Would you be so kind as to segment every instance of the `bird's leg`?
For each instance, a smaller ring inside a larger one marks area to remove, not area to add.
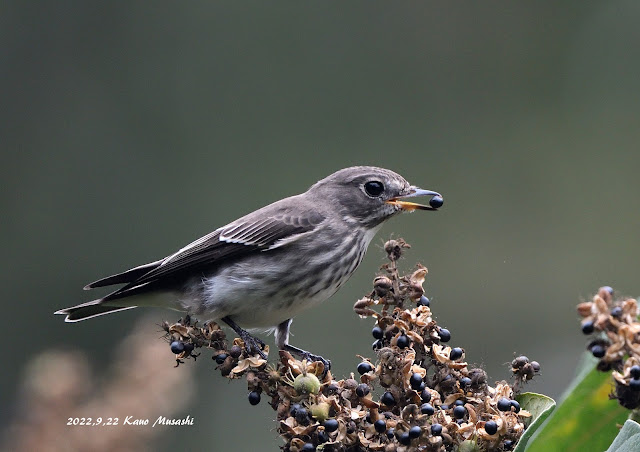
[[[311,361],[318,361],[323,363],[325,368],[325,372],[331,368],[331,362],[319,355],[315,355],[307,351],[303,350],[288,343],[289,337],[289,332],[292,319],[288,319],[278,325],[275,332],[276,343],[279,349],[284,350],[296,355],[301,358]]]
[[[251,355],[259,354],[262,359],[267,359],[266,354],[262,351],[265,346],[264,342],[257,338],[253,336],[248,332],[240,327],[228,316],[221,319],[236,332],[243,341],[245,346],[246,351]]]

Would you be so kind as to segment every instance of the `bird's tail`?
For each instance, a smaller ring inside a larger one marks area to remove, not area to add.
[[[103,315],[135,308],[138,306],[113,306],[105,303],[106,300],[102,299],[98,299],[56,311],[55,314],[60,315],[66,315],[65,322],[77,322]]]

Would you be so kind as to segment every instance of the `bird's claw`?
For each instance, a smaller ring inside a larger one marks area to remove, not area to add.
[[[331,361],[326,359],[319,355],[315,355],[308,352],[305,352],[301,354],[302,359],[303,358],[313,362],[320,362],[324,365],[325,373],[331,368]]]
[[[263,359],[267,359],[267,355],[263,351],[265,348],[265,343],[261,340],[251,335],[247,331],[240,335],[242,340],[243,340],[245,349],[250,356],[253,356],[257,354]]]

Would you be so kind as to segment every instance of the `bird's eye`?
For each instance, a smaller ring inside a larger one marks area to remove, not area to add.
[[[384,190],[384,186],[382,182],[376,181],[371,181],[364,184],[364,187],[366,194],[372,197],[377,197],[381,195]]]

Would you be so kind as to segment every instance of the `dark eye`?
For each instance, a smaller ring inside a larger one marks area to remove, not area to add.
[[[381,195],[384,190],[384,186],[381,182],[377,181],[371,181],[364,184],[364,187],[366,194],[372,197],[377,197]]]

